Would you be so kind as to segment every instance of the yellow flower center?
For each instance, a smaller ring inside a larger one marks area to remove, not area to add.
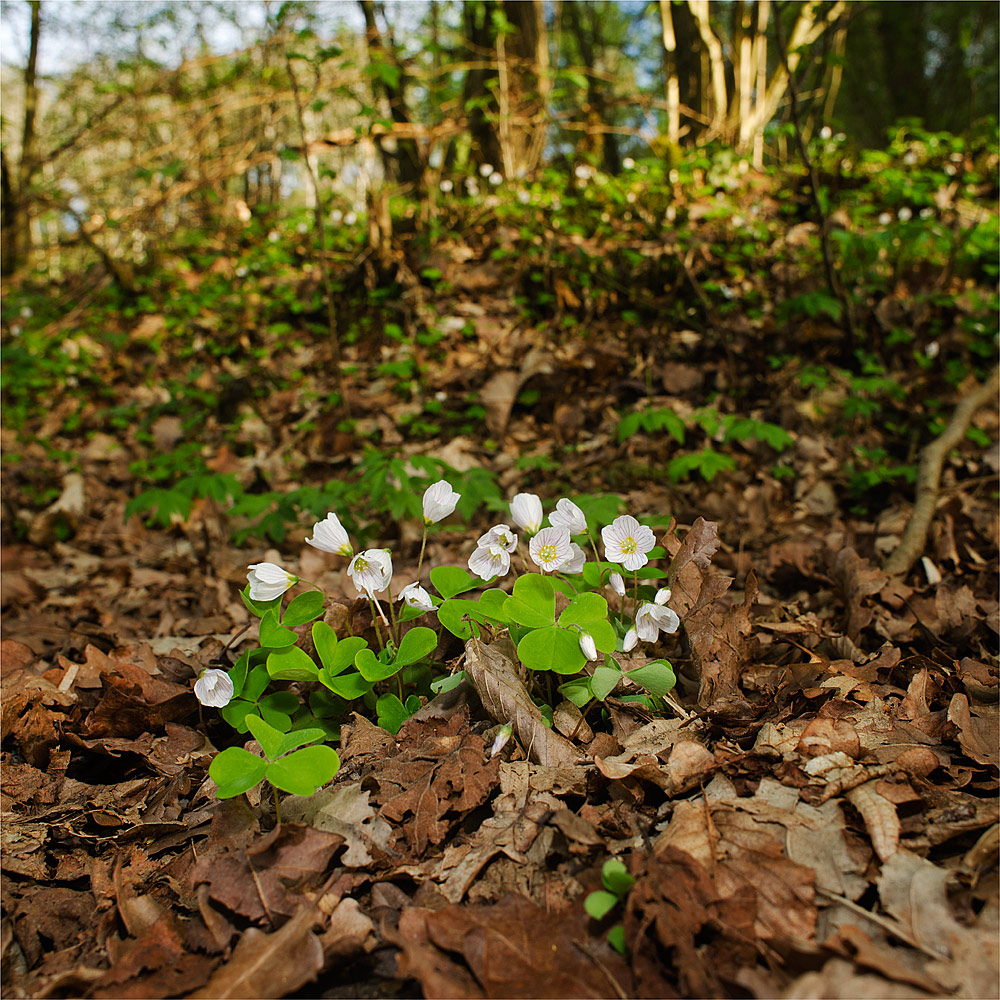
[[[557,549],[555,545],[547,544],[540,547],[539,552],[539,557],[542,563],[546,563],[554,561],[557,557]]]
[[[368,569],[368,564],[367,560],[359,557],[355,563],[355,572],[363,572]]]
[[[634,554],[637,550],[637,544],[635,540],[632,536],[627,536],[621,543],[621,550],[624,554],[629,555]]]

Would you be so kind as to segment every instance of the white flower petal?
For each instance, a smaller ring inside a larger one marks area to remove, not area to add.
[[[346,531],[343,527],[336,513],[330,512],[324,520],[316,523],[313,528],[313,538],[305,538],[306,542],[317,549],[349,557],[353,556],[353,549]]]
[[[570,546],[571,556],[564,566],[560,567],[562,572],[568,574],[577,574],[581,573],[586,561],[586,552],[576,543],[571,541]]]
[[[487,545],[479,545],[470,558],[468,563],[470,571],[485,580],[489,580],[495,577],[501,577],[507,574],[510,568],[510,556],[506,549],[500,544],[494,542]]]
[[[669,601],[672,591],[668,588],[662,588],[657,591],[654,599],[655,605],[664,605]]]
[[[537,566],[544,572],[552,572],[563,568],[570,560],[572,556],[570,537],[568,529],[560,527],[547,527],[540,530],[531,540],[529,547],[530,556]]]
[[[425,524],[436,523],[453,513],[461,495],[453,490],[449,483],[443,479],[426,488],[423,497],[423,511]]]
[[[559,527],[565,527],[569,530],[571,535],[577,535],[585,533],[587,529],[586,517],[578,506],[567,498],[561,498],[556,505],[556,509],[549,517],[550,524]]]
[[[541,527],[543,516],[543,510],[541,500],[537,495],[529,493],[519,493],[511,500],[510,507],[512,520],[518,527],[532,534],[536,533]]]
[[[652,530],[648,526],[642,525],[631,515],[621,515],[610,525],[602,528],[602,538],[604,542],[606,558],[610,561],[621,563],[626,570],[634,571],[640,568],[648,562],[647,553],[656,545]]]
[[[515,552],[518,541],[518,537],[507,524],[503,523],[494,526],[480,537],[477,543],[479,547],[486,547],[494,543],[501,545],[509,553]]]
[[[354,557],[348,568],[347,572],[359,593],[367,593],[370,597],[376,592],[384,591],[388,587],[392,577],[392,563],[388,551],[381,549],[368,549]]]
[[[597,660],[599,655],[593,637],[588,633],[584,633],[580,635],[579,643],[580,649],[589,661],[593,661]]]
[[[434,610],[434,605],[429,594],[418,582],[414,582],[405,586],[401,591],[397,599],[404,602],[407,606],[423,612]]]
[[[289,573],[276,564],[268,562],[248,565],[249,596],[251,600],[265,602],[279,597],[298,581],[298,577]]]
[[[638,644],[639,638],[635,628],[630,628],[625,635],[623,642],[623,652],[630,652]]]
[[[231,701],[234,695],[234,683],[226,671],[219,669],[206,669],[201,672],[194,686],[195,695],[200,703],[208,707],[223,708]]]
[[[610,585],[617,595],[624,597],[625,593],[625,586],[623,578],[620,573],[611,573],[609,580]]]

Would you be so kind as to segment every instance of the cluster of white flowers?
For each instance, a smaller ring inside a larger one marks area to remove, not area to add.
[[[634,626],[626,633],[623,643],[624,652],[630,652],[640,641],[655,642],[660,632],[667,634],[675,632],[681,622],[675,612],[665,606],[671,595],[671,591],[667,587],[658,591],[652,603],[646,602],[639,607],[636,613]]]

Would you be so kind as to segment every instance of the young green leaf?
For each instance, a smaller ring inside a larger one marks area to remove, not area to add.
[[[502,625],[507,624],[508,620],[503,609],[509,595],[500,588],[490,588],[482,593],[479,598],[479,610],[490,619]]]
[[[379,726],[394,734],[398,732],[401,726],[412,714],[396,695],[387,693],[382,695],[377,701],[376,708]]]
[[[622,955],[626,955],[627,949],[625,938],[624,928],[622,924],[616,924],[608,931],[607,938],[609,945]]]
[[[605,887],[620,899],[624,898],[635,883],[635,879],[628,873],[624,864],[618,858],[610,858],[604,864],[602,870],[602,880]]]
[[[299,646],[292,646],[269,653],[267,660],[267,671],[272,680],[314,681],[318,679],[318,668],[312,659]]]
[[[536,629],[524,636],[518,644],[517,649],[519,658],[524,665],[533,670],[550,670],[562,674],[576,673],[582,669],[586,659],[580,648],[578,634],[575,630],[563,629],[554,625],[549,627]]]
[[[580,677],[563,683],[558,686],[558,691],[569,701],[581,709],[592,700],[591,681],[589,677]]]
[[[503,611],[509,620],[531,627],[541,627],[554,624],[555,618],[555,607],[554,590],[551,582],[539,574],[525,574],[516,580],[512,595],[504,602]]]
[[[268,762],[239,747],[230,747],[217,754],[213,759],[209,767],[209,775],[218,787],[217,794],[219,798],[227,798],[236,796],[252,788],[264,778]]]
[[[594,670],[591,680],[591,687],[594,697],[603,702],[617,685],[622,675],[620,670],[606,666],[597,666]]]
[[[651,694],[657,697],[661,697],[671,691],[677,682],[670,664],[664,660],[656,660],[645,665],[626,672],[625,676],[644,688]]]
[[[279,789],[297,795],[308,796],[313,794],[336,775],[340,765],[339,756],[331,747],[324,745],[308,746],[267,765],[265,775],[268,781]]]
[[[358,652],[355,658],[355,665],[363,678],[373,683],[379,682],[395,675],[403,667],[393,662],[387,662],[380,657],[376,657],[367,646]]]
[[[251,733],[260,745],[265,755],[269,761],[277,760],[282,751],[282,745],[286,735],[270,725],[257,715],[247,715],[245,720]]]
[[[366,644],[363,638],[352,636],[339,640],[331,626],[324,622],[315,622],[312,627],[313,641],[324,670],[329,677],[340,673],[352,666],[356,655]]]
[[[459,638],[466,642],[474,633],[478,638],[481,633],[479,627],[473,623],[482,620],[484,616],[480,610],[478,602],[470,600],[453,598],[445,601],[437,610],[438,619],[442,626]],[[464,620],[467,616],[473,621]]]
[[[393,662],[397,670],[402,667],[416,662],[428,655],[436,648],[438,640],[437,635],[431,628],[419,626],[411,629],[403,635]]]
[[[466,570],[456,566],[438,566],[431,569],[430,574],[431,582],[442,598],[448,599],[475,588],[480,581],[470,575]]]
[[[323,611],[324,597],[321,591],[312,590],[303,593],[294,598],[288,605],[282,617],[282,624],[289,628],[309,622],[318,617]]]
[[[295,633],[278,623],[278,609],[269,609],[261,618],[259,633],[260,642],[262,647],[273,649],[291,646],[298,640]]]
[[[329,676],[324,667],[319,676],[319,681],[335,694],[348,701],[352,701],[368,693],[373,688],[373,682],[366,680],[358,671],[352,671],[334,676]]]
[[[601,920],[618,904],[618,897],[611,893],[603,890],[596,890],[587,896],[584,904],[586,912],[595,920]]]

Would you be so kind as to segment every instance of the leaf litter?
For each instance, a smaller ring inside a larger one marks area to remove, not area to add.
[[[239,598],[247,553],[231,546],[224,505],[205,497],[166,533],[123,519],[130,463],[141,450],[133,433],[92,438],[27,537],[3,548],[1,973],[8,996],[331,996],[675,996],[982,997],[996,994],[998,901],[996,517],[990,503],[953,485],[940,504],[921,576],[889,577],[879,566],[906,524],[906,506],[887,506],[872,523],[844,511],[827,480],[844,447],[817,425],[811,400],[799,407],[794,491],[758,473],[751,449],[724,487],[644,481],[627,489],[629,509],[673,512],[677,520],[656,540],[667,549],[681,630],[662,645],[679,678],[664,718],[651,719],[620,698],[630,682],[607,698],[610,732],[581,725],[568,707],[550,730],[524,689],[508,638],[488,635],[451,650],[469,678],[390,735],[359,716],[343,729],[341,773],[312,799],[284,798],[279,828],[267,794],[219,802],[206,770],[225,727],[200,715],[191,688],[200,669],[230,662],[226,646],[248,620]],[[474,393],[500,445],[491,460],[472,437],[399,449],[440,455],[459,468],[491,461],[502,489],[515,493],[523,479],[518,458],[549,459],[556,445],[575,445],[571,475],[581,488],[603,489],[606,469],[659,459],[650,438],[613,442],[621,401],[656,387],[679,413],[712,374],[698,359],[699,333],[675,337],[679,359],[666,364],[595,318],[593,336],[542,349],[486,266],[472,261],[457,270],[494,303],[441,302],[459,336],[447,362],[428,374],[430,392]],[[209,466],[278,491],[306,482],[311,462],[344,463],[352,444],[318,413],[313,430],[293,430],[306,417],[296,393],[275,393],[239,431],[252,454],[238,457],[221,444]],[[583,909],[608,857],[620,858],[636,881],[621,907],[598,923]],[[360,420],[391,434],[401,405],[389,386],[372,381],[356,401]],[[370,627],[367,608],[341,596],[325,615],[338,634]],[[347,582],[303,544],[297,565],[335,596]],[[437,535],[428,546],[432,561],[460,562],[468,540]],[[510,722],[515,738],[491,758],[492,727]],[[612,924],[624,927],[625,956],[608,944]],[[541,403],[528,411],[517,400],[530,387]],[[177,428],[162,422],[154,430],[164,444]],[[748,338],[733,319],[734,350]]]

